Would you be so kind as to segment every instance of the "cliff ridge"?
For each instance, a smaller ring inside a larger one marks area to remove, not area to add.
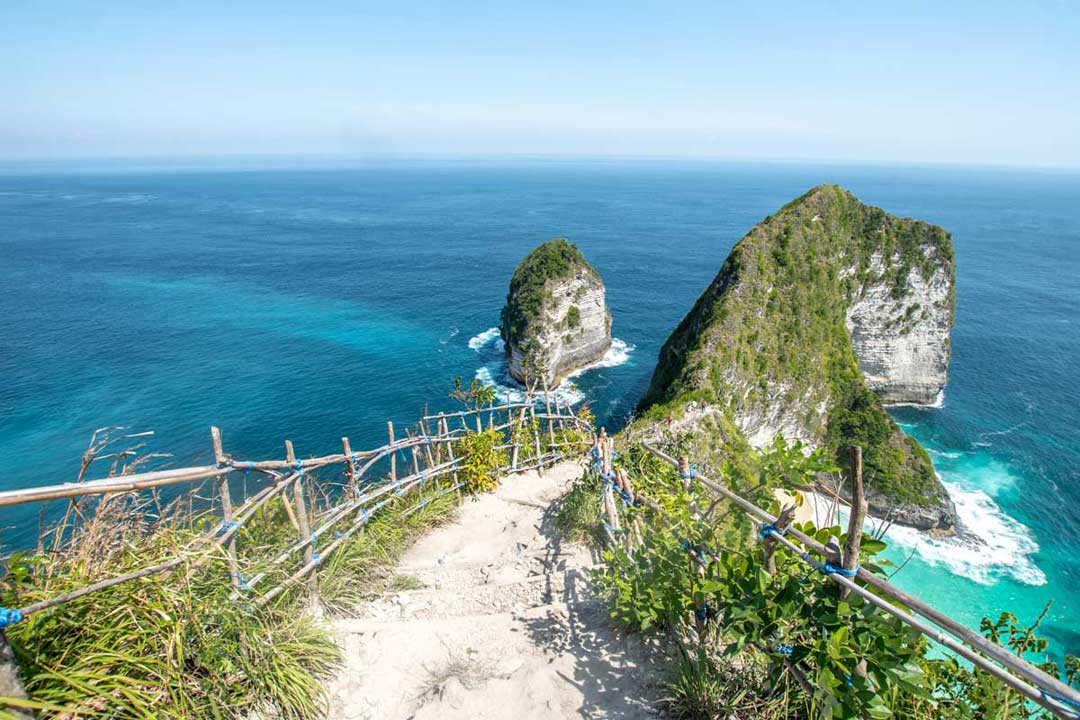
[[[883,402],[931,403],[937,400],[945,385],[954,302],[954,257],[948,233],[938,226],[894,216],[864,203],[839,186],[818,186],[752,228],[734,247],[719,272],[663,346],[650,386],[638,409],[648,418],[683,416],[691,405],[695,416],[721,415],[740,440],[760,448],[778,435],[839,454],[848,444],[863,446],[868,500],[873,512],[921,529],[952,532],[956,512],[924,449],[900,429],[883,408]]]

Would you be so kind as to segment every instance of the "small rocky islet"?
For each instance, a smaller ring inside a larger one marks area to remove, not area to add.
[[[599,274],[576,247],[563,237],[542,244],[529,253],[514,272],[501,318],[501,332],[511,376],[525,385],[554,388],[568,375],[601,359],[611,346],[611,315],[607,307],[605,286]]]
[[[955,509],[924,448],[902,431],[885,410],[884,403],[936,404],[946,384],[955,301],[955,263],[949,233],[936,225],[893,215],[859,201],[852,193],[832,184],[812,189],[754,227],[732,249],[718,273],[662,347],[649,387],[639,404],[631,430],[662,424],[696,435],[723,456],[766,446],[778,435],[826,451],[841,461],[848,445],[862,446],[867,498],[872,514],[905,525],[940,534],[955,533]],[[611,320],[600,275],[567,239],[555,239],[534,249],[515,270],[502,316],[502,335],[512,376],[520,382],[555,388],[565,376],[600,359],[611,345]]]

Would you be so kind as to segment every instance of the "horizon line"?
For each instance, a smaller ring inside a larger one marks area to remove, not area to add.
[[[1070,174],[1080,174],[1080,165],[1054,164],[1036,164],[1026,165],[1013,162],[975,162],[916,160],[785,157],[736,157],[715,155],[567,153],[399,153],[388,152],[370,153],[334,153],[282,152],[278,153],[228,153],[173,155],[165,154],[125,155],[78,155],[62,157],[0,157],[0,172],[25,167],[59,167],[82,164],[119,165],[143,165],[154,164],[180,166],[204,163],[223,164],[230,163],[311,162],[352,164],[397,161],[401,162],[538,161],[561,162],[605,161],[678,162],[697,164],[756,165],[858,166],[984,170],[1018,170]]]

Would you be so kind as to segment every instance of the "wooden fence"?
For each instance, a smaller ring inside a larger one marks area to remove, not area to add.
[[[831,542],[826,546],[790,525],[794,516],[793,507],[783,509],[779,516],[775,516],[692,468],[686,458],[675,458],[647,442],[642,445],[648,452],[676,468],[688,491],[691,483],[697,483],[721,499],[728,501],[759,525],[766,570],[775,572],[774,554],[777,548],[785,548],[811,567],[825,570],[826,577],[839,586],[841,593],[858,595],[870,604],[902,621],[930,639],[1059,717],[1068,720],[1080,720],[1080,692],[882,578],[859,566],[859,549],[867,509],[863,489],[861,448],[852,448],[850,473],[852,498],[847,538],[843,551]],[[604,482],[602,502],[608,536],[612,545],[633,552],[635,540],[644,531],[639,517],[620,519],[616,493],[632,504],[636,502],[646,505],[666,524],[672,522],[665,509],[634,486],[625,469],[613,467],[614,450],[611,440],[602,431],[593,447],[594,467]],[[812,695],[807,678],[795,664],[785,660],[796,679]],[[697,623],[704,623],[705,612],[696,612]],[[692,560],[699,560],[693,548],[689,552]],[[635,523],[633,527],[621,527],[627,522]]]
[[[88,513],[93,499],[113,498],[119,493],[156,492],[160,487],[191,488],[201,481],[210,481],[218,493],[208,512],[220,513],[220,523],[168,559],[18,608],[0,608],[0,629],[35,614],[112,586],[168,572],[180,566],[197,567],[214,558],[226,557],[234,597],[244,596],[256,605],[266,603],[291,587],[306,583],[317,593],[317,568],[386,505],[414,493],[436,489],[404,512],[414,512],[436,498],[462,490],[460,440],[469,433],[493,429],[503,440],[496,448],[505,452],[509,461],[497,471],[507,473],[545,467],[574,451],[555,439],[567,429],[581,430],[587,439],[593,428],[570,408],[547,398],[542,412],[529,397],[528,401],[425,416],[397,437],[393,422],[387,422],[388,443],[372,450],[353,451],[348,438],[343,436],[341,453],[299,459],[290,441],[284,441],[284,459],[238,460],[226,452],[219,428],[210,428],[214,464],[145,472],[0,492],[0,508],[20,504],[67,500],[66,517]],[[260,558],[260,571],[246,579],[241,572],[240,528],[264,507],[280,501],[295,532],[296,540],[270,557]],[[244,479],[241,496],[233,498],[240,473]],[[314,497],[329,498],[324,508],[316,510]],[[529,438],[529,451],[523,452],[522,439]],[[264,588],[272,577],[280,581]],[[84,459],[83,475],[90,463]]]

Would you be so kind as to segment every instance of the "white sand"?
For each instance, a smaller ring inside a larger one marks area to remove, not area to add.
[[[346,653],[346,667],[330,686],[333,720],[442,720],[496,718],[518,719],[578,717],[627,719],[655,717],[656,682],[664,662],[658,650],[634,636],[625,636],[609,627],[606,610],[590,597],[585,571],[596,560],[585,547],[561,543],[553,529],[548,507],[582,471],[576,463],[563,463],[540,476],[534,472],[507,478],[495,492],[466,502],[458,522],[430,533],[406,554],[397,572],[421,579],[426,589],[389,595],[370,604],[363,617],[334,623]]]

